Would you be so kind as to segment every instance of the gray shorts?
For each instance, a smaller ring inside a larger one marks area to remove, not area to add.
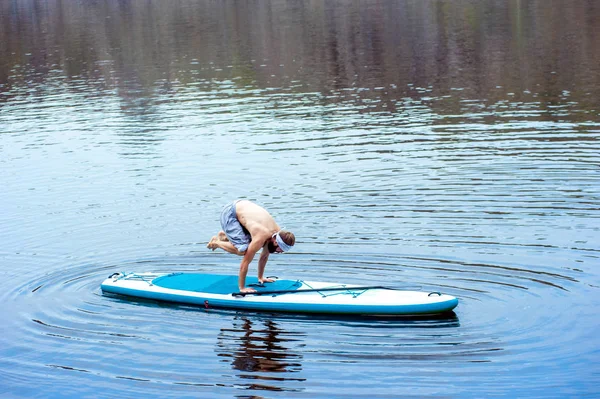
[[[251,241],[251,236],[247,230],[242,226],[237,218],[236,209],[236,205],[239,200],[237,200],[225,206],[221,214],[221,226],[226,235],[229,240],[239,251],[244,252],[246,251]]]

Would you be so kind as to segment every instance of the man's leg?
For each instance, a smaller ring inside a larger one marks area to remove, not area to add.
[[[217,237],[220,241],[229,241],[229,238],[228,240],[227,236],[224,231],[221,230],[218,234]]]
[[[219,247],[216,244],[217,241],[229,241],[225,232],[221,230],[217,235],[218,236],[213,236],[207,245],[207,248],[214,250]]]
[[[229,253],[241,256],[243,256],[245,252],[240,252],[233,244],[228,241],[221,241],[218,236],[213,236],[211,240],[207,245],[208,248],[213,250],[213,251],[218,248],[220,248],[224,250]]]
[[[229,242],[229,240],[226,235],[224,231],[221,230],[217,235],[218,236],[213,236],[207,245],[207,248],[212,249],[213,251],[219,247],[216,243],[218,241],[222,241]]]

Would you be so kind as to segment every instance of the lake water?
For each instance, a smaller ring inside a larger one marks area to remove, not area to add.
[[[600,8],[598,1],[318,1],[0,0],[0,396],[4,398],[317,398],[468,397],[575,398],[600,396],[600,341],[598,337],[600,294]],[[195,271],[236,274],[240,258],[204,247],[219,228],[219,212],[226,202],[243,197],[262,204],[298,238],[293,253],[271,257],[266,273],[284,278],[375,284],[444,292],[460,298],[455,313],[441,317],[385,319],[317,317],[210,310],[103,296],[98,286],[113,271]]]

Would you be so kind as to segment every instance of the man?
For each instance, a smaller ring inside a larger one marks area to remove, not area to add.
[[[262,248],[258,264],[258,279],[260,283],[271,282],[275,280],[264,277],[264,270],[270,254],[290,251],[295,243],[295,237],[291,232],[282,230],[280,228],[268,211],[253,202],[246,200],[237,200],[225,206],[221,214],[221,230],[216,237],[214,235],[206,247],[213,250],[220,248],[230,253],[243,256],[240,266],[238,285],[240,292],[257,292],[253,289],[244,287],[249,265],[258,251]]]

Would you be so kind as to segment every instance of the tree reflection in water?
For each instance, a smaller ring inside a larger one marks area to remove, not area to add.
[[[300,372],[302,368],[302,355],[296,350],[304,346],[303,339],[305,333],[286,331],[280,328],[277,323],[269,319],[261,319],[242,316],[233,319],[233,325],[231,329],[222,328],[218,337],[217,348],[218,356],[225,358],[231,363],[233,369],[241,371],[238,377],[245,380],[250,379],[261,380],[261,383],[242,384],[249,389],[277,391],[302,391],[298,386],[287,386],[287,381],[303,382],[305,378],[290,378],[290,373]]]

